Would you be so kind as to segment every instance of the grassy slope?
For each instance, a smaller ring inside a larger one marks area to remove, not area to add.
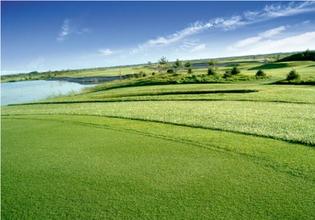
[[[160,85],[150,86],[128,87],[116,89],[98,91],[92,92],[89,90],[80,94],[73,95],[69,96],[57,97],[45,101],[51,102],[80,101],[89,101],[93,100],[98,101],[121,101],[144,100],[225,100],[238,100],[261,101],[286,102],[315,103],[315,87],[313,86],[267,85],[255,82],[238,82],[240,83],[224,84],[195,84],[173,85]],[[224,91],[230,91],[233,90],[253,90],[258,91],[251,93],[224,93]],[[192,91],[196,93],[199,91],[204,92],[209,90],[209,94],[192,94]],[[212,93],[220,90],[221,93]],[[172,93],[174,94],[165,95],[165,93]]]
[[[222,74],[236,64],[238,64],[243,74],[251,76],[254,76],[258,69],[263,69],[268,74],[273,76],[274,80],[281,80],[287,75],[290,70],[296,69],[301,76],[301,80],[315,82],[315,77],[313,73],[315,72],[315,62],[309,61],[275,62],[266,64],[262,63],[264,59],[274,60],[275,55],[262,55],[257,57],[253,61],[253,56],[225,58],[217,59],[217,73]],[[17,75],[1,76],[1,82],[29,80],[43,79],[63,77],[86,77],[109,76],[116,76],[120,75],[133,74],[141,72],[145,73],[150,76],[152,72],[158,73],[158,69],[156,64],[148,64],[146,65],[142,64],[140,65],[129,66],[111,67],[91,69],[74,70],[50,72],[46,72],[37,74],[25,74]],[[191,60],[194,74],[207,74],[207,64],[209,60]],[[187,71],[182,68],[178,73],[182,74],[186,74]],[[283,53],[281,57],[285,56]],[[199,65],[194,65],[194,63]]]
[[[306,104],[267,102],[229,101],[217,101],[213,102],[205,101],[148,101],[144,102],[121,102],[97,103],[52,104],[34,105],[15,106],[3,108],[3,114],[12,115],[35,114],[65,114],[98,115],[145,120],[155,121],[199,127],[230,131],[269,137],[290,141],[314,145],[315,141],[314,131],[315,129],[315,119],[314,114],[315,108],[315,104]]]
[[[314,149],[265,138],[259,138],[237,134],[161,124],[114,119],[87,117],[52,116],[46,117],[25,116],[22,118],[5,117],[3,121],[2,176],[2,217],[6,219],[22,218],[43,219],[51,218],[58,219],[89,219],[94,218],[105,219],[153,219],[169,218],[178,219],[188,218],[257,219],[310,219],[315,216],[314,209]]]
[[[118,86],[153,80],[147,77],[102,85],[79,94],[45,100],[49,102],[65,102],[61,104],[43,104],[2,107],[2,218],[7,219],[19,219],[23,218],[40,219],[52,218],[59,219],[79,218],[84,219],[99,218],[168,219],[172,218],[275,219],[311,219],[315,217],[313,209],[315,205],[315,167],[314,134],[315,86],[269,85],[273,81],[282,79],[294,66],[304,79],[310,80],[314,77],[315,65],[308,62],[280,64],[282,67],[241,60],[242,75],[252,75],[260,68],[265,69],[270,78],[263,80],[242,82],[234,80],[228,83],[165,85],[112,88]],[[194,69],[194,75],[205,74],[206,68]],[[219,67],[220,74],[231,67]],[[77,76],[86,74],[82,70]],[[224,61],[236,61],[231,58]]]

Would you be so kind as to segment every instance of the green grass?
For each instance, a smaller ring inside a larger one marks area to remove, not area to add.
[[[200,127],[258,135],[296,142],[315,145],[315,135],[313,131],[315,130],[315,105],[311,104],[280,103],[264,102],[230,101],[217,101],[213,102],[203,101],[147,101],[145,102],[124,102],[102,103],[85,103],[63,104],[50,104],[36,105],[14,106],[3,109],[3,114],[13,115],[34,114],[72,114],[109,116],[162,122]]]
[[[314,149],[275,140],[230,133],[170,125],[127,120],[80,116],[75,117],[63,116],[24,116],[24,117],[3,117],[2,162],[2,219],[9,219],[139,219],[191,219],[196,218],[223,219],[310,219],[314,217],[315,194],[314,189]]]
[[[258,69],[263,69],[267,74],[270,77],[275,81],[279,80],[283,80],[288,73],[293,67],[301,76],[301,80],[307,82],[315,82],[314,72],[315,73],[314,61],[302,61],[280,62],[275,62],[275,55],[259,55],[255,56],[233,57],[215,59],[217,63],[216,66],[216,70],[219,75],[223,75],[225,71],[230,69],[237,64],[243,75],[248,76],[243,78],[243,80],[252,80],[253,75],[254,76]],[[14,75],[1,76],[1,82],[8,82],[28,80],[50,79],[64,77],[88,77],[111,76],[116,76],[130,74],[144,73],[149,77],[154,71],[155,75],[155,81],[161,81],[158,67],[156,63],[151,64],[142,64],[130,66],[121,66],[74,70],[64,70],[49,72],[33,73],[29,73]],[[208,59],[203,59],[201,60],[191,60],[193,73],[193,75],[201,75],[207,73]],[[184,83],[190,80],[183,80],[187,74],[187,70],[181,67],[177,73],[181,75],[180,77],[168,79],[172,82],[176,81]],[[281,58],[286,55],[290,55],[290,53],[285,54],[279,54]],[[200,80],[192,79],[190,81],[200,82]],[[123,83],[128,85],[128,80]],[[270,60],[266,64],[264,60]],[[201,81],[207,81],[207,79],[201,79]],[[212,82],[216,82],[219,80],[212,80]],[[160,74],[165,74],[165,70]],[[167,79],[163,81],[167,84]],[[134,83],[131,79],[130,84]],[[194,65],[198,65],[195,68]]]
[[[87,89],[78,94],[51,98],[34,103],[1,107],[2,166],[1,187],[1,218],[6,219],[289,219],[315,219],[315,87],[310,85],[315,82],[315,64],[310,61],[264,63],[264,59],[273,60],[276,55],[251,56],[217,59],[217,76],[206,76],[207,68],[201,65],[208,60],[193,60],[198,66],[190,76],[183,69],[174,74],[150,74],[156,70],[154,65],[144,65],[65,71],[57,72],[55,77],[105,76],[144,72],[147,76],[115,81]],[[293,68],[301,75],[301,82],[309,85],[279,84]],[[238,76],[226,79],[222,78],[223,73],[237,63],[242,73]],[[269,77],[257,80],[254,76],[258,69],[263,69]],[[29,80],[20,75],[0,80]],[[44,77],[48,75],[44,73],[31,77]]]
[[[62,102],[95,101],[120,101],[171,100],[209,100],[244,101],[279,102],[302,103],[315,103],[315,87],[313,86],[269,85],[263,84],[263,80],[261,84],[254,82],[245,82],[218,84],[198,84],[164,85],[129,87],[107,90],[95,91],[87,90],[80,94],[53,98],[45,101],[52,102]],[[246,92],[242,93],[224,93],[224,91],[230,91],[233,90],[245,90],[258,91],[249,93]],[[205,94],[192,94],[200,92]],[[215,93],[216,91],[220,91],[220,93]],[[165,93],[169,93],[169,95],[165,95]],[[206,92],[210,92],[207,95]]]

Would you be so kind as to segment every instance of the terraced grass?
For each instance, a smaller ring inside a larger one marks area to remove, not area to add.
[[[200,101],[149,101],[145,102],[125,102],[103,103],[90,103],[56,104],[30,105],[7,107],[3,109],[3,114],[8,115],[39,114],[67,114],[98,115],[154,121],[215,129],[264,136],[290,141],[313,145],[315,144],[315,114],[315,105],[311,104],[278,103],[266,102],[230,101],[218,101],[214,102]]]
[[[2,119],[4,129],[2,133],[2,211],[1,215],[3,219],[143,219],[188,219],[201,218],[214,219],[218,218],[225,219],[311,219],[315,216],[314,208],[315,203],[314,178],[314,149],[306,147],[275,140],[230,133],[155,123],[82,116],[73,117],[65,116],[26,116],[15,118],[10,116]]]
[[[235,101],[239,100],[250,101],[261,101],[303,103],[315,103],[315,86],[302,86],[280,85],[266,85],[261,82],[262,84],[245,82],[243,83],[217,84],[194,84],[172,85],[141,86],[135,87],[128,87],[109,90],[105,90],[93,92],[89,90],[80,94],[68,96],[56,97],[45,101],[51,102],[88,101],[117,101],[160,100],[220,100]],[[234,93],[228,91],[232,91],[237,90],[241,92]],[[249,90],[257,92],[245,92]],[[170,95],[165,95],[167,92]],[[160,94],[164,94],[161,97]]]

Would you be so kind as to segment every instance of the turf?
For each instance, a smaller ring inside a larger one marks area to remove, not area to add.
[[[215,76],[207,76],[207,60],[192,60],[193,74],[188,75],[185,69],[178,70],[176,74],[156,73],[156,64],[53,72],[54,77],[110,76],[133,73],[139,74],[124,80],[118,80],[87,89],[78,94],[50,98],[34,103],[1,107],[1,168],[1,215],[2,219],[286,219],[315,219],[315,86],[315,64],[310,61],[276,62],[265,62],[266,58],[273,60],[274,54],[217,59]],[[50,77],[45,73],[2,77],[2,81],[37,79]],[[301,82],[284,82],[286,75],[293,68],[301,75]],[[229,78],[223,78],[223,73],[237,63],[242,74]],[[254,76],[258,69],[263,69],[267,74],[267,78],[258,78]],[[281,59],[286,54],[280,54]],[[289,84],[274,84],[281,82]]]
[[[221,132],[162,124],[106,118],[79,116],[72,118],[68,116],[24,116],[23,118],[3,117],[2,150],[2,218],[7,219],[129,219],[188,219],[200,218],[243,219],[310,219],[314,217],[314,149],[265,138],[250,137],[245,135]],[[219,148],[217,140],[209,137],[228,138],[223,147]],[[182,139],[183,134],[187,134],[186,138]]]
[[[94,115],[107,116],[154,121],[198,127],[242,133],[268,137],[312,145],[315,145],[315,138],[314,134],[315,126],[315,105],[311,104],[280,103],[266,102],[230,101],[217,101],[213,102],[203,101],[147,101],[145,102],[124,102],[102,103],[89,103],[57,104],[29,105],[8,107],[3,109],[3,114],[9,115],[38,114],[43,114]]]
[[[122,101],[143,100],[141,101],[150,100],[210,100],[242,101],[279,102],[302,103],[315,103],[315,86],[302,86],[280,85],[270,85],[266,84],[242,82],[243,83],[215,84],[195,84],[173,85],[166,85],[144,86],[121,88],[109,90],[103,90],[94,92],[89,90],[80,94],[52,98],[48,100],[43,100],[46,102],[63,102],[70,101],[74,102],[79,101]],[[235,93],[228,91],[232,90],[245,91]],[[256,91],[248,93],[247,91]],[[167,93],[170,95],[165,95]],[[160,94],[165,94],[161,96]]]

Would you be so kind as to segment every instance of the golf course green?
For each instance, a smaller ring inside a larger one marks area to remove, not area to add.
[[[191,61],[197,63],[204,62],[205,67],[192,69],[192,74],[183,67],[173,72],[155,71],[155,64],[128,67],[122,72],[137,71],[134,76],[90,87],[79,93],[49,98],[36,102],[1,107],[2,176],[1,217],[5,219],[265,219],[315,219],[315,213],[315,61],[293,61],[266,63],[246,57],[218,61],[214,74],[209,74],[207,61]],[[112,75],[109,68],[103,73],[89,70],[77,72],[81,77]],[[238,62],[239,73],[228,75],[227,71],[234,67],[228,62]],[[292,80],[287,77],[288,73],[294,70],[300,75]],[[262,77],[255,75],[258,70],[262,70],[267,74]]]

